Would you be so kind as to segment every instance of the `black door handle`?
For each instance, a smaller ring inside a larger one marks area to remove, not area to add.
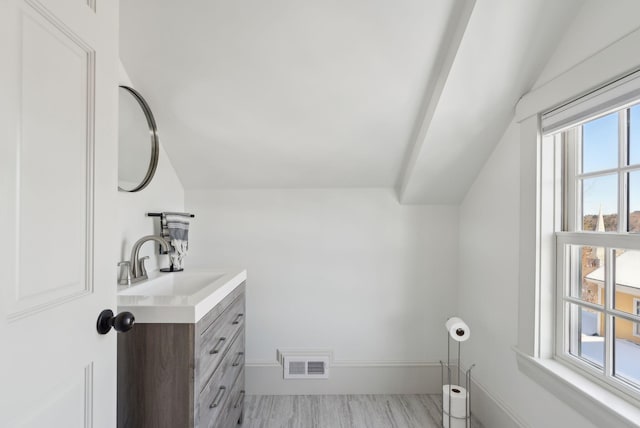
[[[118,332],[127,332],[132,328],[135,322],[135,316],[130,312],[122,312],[115,316],[112,310],[106,309],[100,313],[97,322],[97,330],[99,334],[106,334],[110,331],[112,327]]]

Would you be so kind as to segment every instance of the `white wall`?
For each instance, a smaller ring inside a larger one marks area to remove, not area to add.
[[[567,426],[594,427],[592,424],[520,372],[516,365],[515,354],[511,348],[517,343],[519,199],[519,141],[520,135],[518,125],[512,123],[509,127],[460,206],[460,251],[459,312],[471,326],[473,334],[472,339],[465,343],[465,353],[469,356],[467,362],[478,364],[473,370],[475,381],[481,385],[492,398],[524,426],[537,427],[550,426],[554,427]],[[488,407],[474,408],[486,427],[503,427],[497,421],[496,408]]]
[[[133,243],[143,236],[153,234],[160,234],[159,219],[145,216],[147,212],[175,211],[184,212],[184,190],[161,143],[158,166],[154,178],[146,188],[139,192],[118,192],[117,220],[119,225],[120,237],[120,260],[129,260]],[[147,243],[141,249],[140,256],[149,256],[146,266],[149,271],[168,266],[168,255],[158,255],[157,244]],[[115,265],[113,272],[117,272]]]
[[[446,355],[446,343],[443,326],[444,320],[454,312],[457,275],[457,206],[401,206],[390,189],[357,189],[303,190],[206,190],[186,192],[186,209],[197,214],[191,226],[190,253],[186,262],[187,268],[198,266],[240,266],[248,269],[247,308],[247,360],[249,365],[275,363],[277,348],[332,348],[336,362],[436,362]]]
[[[511,348],[518,342],[519,227],[520,169],[520,127],[512,122],[460,206],[460,252],[459,313],[467,319],[473,330],[473,339],[467,343],[471,362],[475,362],[474,379],[494,402],[476,399],[476,412],[486,426],[495,427],[512,426],[500,420],[499,408],[508,413],[518,424],[529,427],[560,426],[596,427],[595,425],[520,372],[517,367],[515,353]],[[538,80],[538,87],[555,78],[640,26],[640,3],[625,0],[610,2],[588,1],[578,12],[548,64]]]
[[[640,27],[640,3],[636,0],[589,0],[577,11],[575,16],[563,38],[558,41],[556,50],[540,75],[534,87],[538,87],[558,76],[582,61],[610,45],[619,39]]]

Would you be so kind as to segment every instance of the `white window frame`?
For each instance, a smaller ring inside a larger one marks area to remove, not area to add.
[[[636,315],[640,316],[640,298],[633,298],[633,304],[634,310]],[[640,337],[640,324],[634,324],[633,332],[633,336]]]
[[[631,93],[636,99],[640,93],[640,70],[640,62],[631,67],[629,56],[618,54],[640,43],[640,31],[637,36],[617,43],[615,50],[607,49],[542,87],[526,95],[519,103],[516,110],[516,120],[520,126],[520,228],[518,326],[518,342],[514,348],[519,369],[533,380],[546,388],[597,426],[637,427],[640,419],[640,400],[556,356],[556,320],[562,320],[557,309],[556,233],[562,230],[562,197],[561,193],[562,169],[560,145],[549,144],[549,137],[543,139],[543,135],[575,125],[567,119],[575,115],[575,101],[586,100],[591,115],[602,113],[604,105],[610,111],[628,102]],[[556,118],[555,124],[544,120],[543,112],[550,112]],[[615,246],[634,249],[636,239]],[[597,239],[594,234],[594,245],[605,246],[612,244]],[[567,232],[563,238],[572,239],[571,233]],[[623,77],[611,80],[616,74]],[[602,101],[601,94],[609,98]],[[602,64],[607,64],[606,69],[602,70]],[[611,85],[616,91],[609,91]]]
[[[559,176],[555,175],[553,146],[543,144],[542,134],[553,131],[542,126],[542,114],[553,110],[565,114],[556,124],[567,120],[571,112],[563,107],[570,105],[571,100],[588,100],[593,111],[597,110],[595,101],[588,98],[609,87],[611,82],[620,86],[620,93],[627,94],[640,88],[639,80],[640,60],[636,55],[628,55],[640,46],[640,31],[635,31],[597,52],[524,95],[516,106],[515,121],[520,127],[520,177],[518,311],[517,342],[513,348],[520,371],[590,421],[594,426],[637,427],[640,419],[640,403],[620,396],[613,392],[614,388],[599,383],[554,358],[555,338],[555,289],[556,273],[555,236],[557,221],[555,208],[561,199],[555,190]],[[624,81],[626,77],[637,80],[635,86],[629,89]]]
[[[563,194],[561,205],[554,208],[564,210],[561,224],[556,224],[556,283],[555,358],[605,384],[621,395],[640,401],[640,384],[636,384],[615,376],[614,363],[615,353],[614,319],[618,318],[638,323],[640,316],[615,309],[614,300],[615,287],[613,270],[614,262],[614,249],[619,248],[640,250],[640,236],[626,232],[628,207],[628,173],[640,170],[640,165],[630,166],[626,165],[628,143],[627,136],[628,107],[638,104],[639,100],[631,100],[627,104],[616,106],[614,110],[605,110],[596,115],[579,117],[568,130],[543,139],[547,144],[552,143],[561,147],[556,149],[564,157],[562,165],[564,182],[557,191]],[[581,187],[582,180],[594,177],[617,174],[618,190],[618,218],[617,231],[602,233],[582,230],[583,217]],[[615,112],[618,116],[618,161],[616,167],[605,170],[583,173],[581,169],[582,158],[581,149],[582,143],[581,124]],[[576,246],[604,247],[605,258],[604,305],[596,305],[571,296],[571,285],[582,283],[573,263],[579,258]],[[586,359],[570,353],[571,349],[578,350],[579,342],[571,325],[572,319],[577,320],[577,311],[581,308],[593,309],[604,317],[604,368],[597,367]]]

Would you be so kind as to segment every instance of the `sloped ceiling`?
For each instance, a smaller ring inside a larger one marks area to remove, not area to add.
[[[285,0],[209,1],[129,0],[120,2],[121,60],[136,88],[144,94],[155,112],[162,142],[185,188],[274,188],[397,187],[399,199],[406,203],[455,203],[461,200],[512,116],[516,101],[533,83],[578,1],[534,0],[367,0],[331,1]]]

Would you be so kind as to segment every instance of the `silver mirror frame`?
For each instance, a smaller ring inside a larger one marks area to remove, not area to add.
[[[143,190],[151,181],[156,171],[159,157],[159,141],[156,123],[152,112],[148,104],[142,95],[134,89],[124,85],[120,85],[119,87],[128,91],[136,100],[140,106],[146,118],[150,134],[151,154],[148,168],[145,176],[139,185],[134,188],[129,190],[118,187],[118,191],[131,192],[137,192]]]

